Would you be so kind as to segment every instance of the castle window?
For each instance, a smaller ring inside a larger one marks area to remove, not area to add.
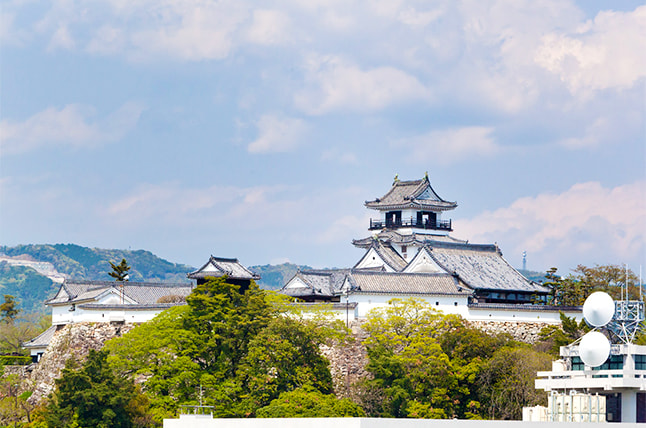
[[[407,246],[403,245],[405,246],[400,247],[402,248],[402,253],[406,254],[407,252]]]

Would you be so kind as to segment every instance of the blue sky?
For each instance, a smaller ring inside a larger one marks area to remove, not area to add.
[[[34,243],[71,243],[100,248],[147,249],[168,260],[199,266],[212,255],[238,258],[247,265],[289,261],[319,267],[350,267],[363,255],[350,241],[367,236],[370,214],[362,202],[385,194],[397,173],[401,179],[421,179],[427,170],[437,193],[460,204],[453,214],[454,236],[483,244],[497,242],[512,265],[519,267],[525,250],[530,270],[544,270],[555,265],[563,274],[580,264],[626,263],[637,272],[646,262],[646,7],[638,1],[405,1],[234,1],[164,0],[46,1],[3,0],[0,15],[0,97],[0,243],[7,245]]]

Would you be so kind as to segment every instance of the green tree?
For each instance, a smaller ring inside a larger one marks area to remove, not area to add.
[[[267,325],[274,314],[274,310],[265,299],[265,293],[253,282],[241,293],[240,286],[229,282],[227,276],[212,279],[196,287],[186,299],[189,309],[184,316],[184,328],[195,334],[194,347],[190,350],[202,368],[222,380],[234,378],[237,367],[246,354],[249,341]]]
[[[544,392],[535,389],[534,384],[537,371],[549,369],[552,359],[550,355],[538,352],[525,345],[517,345],[503,347],[497,350],[492,357],[483,364],[482,370],[478,377],[479,394],[482,405],[489,419],[508,419],[517,420],[521,419],[523,406],[547,405],[547,398]]]
[[[107,351],[99,351],[91,350],[83,365],[79,368],[70,359],[63,370],[61,377],[55,381],[56,388],[44,413],[44,417],[49,427],[126,427],[149,426],[151,422],[150,418],[147,414],[147,401],[136,388],[132,380],[115,376],[107,362]]]
[[[282,393],[279,397],[266,406],[259,409],[256,415],[261,418],[281,418],[304,417],[364,417],[365,413],[358,405],[346,398],[338,399],[332,394],[325,394],[311,387],[305,387]]]
[[[589,286],[571,274],[567,277],[563,277],[557,274],[557,268],[551,267],[546,274],[546,280],[543,285],[550,289],[547,303],[551,305],[560,306],[577,306],[582,305],[591,291]]]
[[[112,272],[109,272],[109,275],[115,279],[115,280],[120,282],[127,281],[128,272],[131,268],[127,263],[125,258],[122,258],[121,262],[117,265],[112,262],[109,262],[113,270]]]
[[[0,367],[0,426],[19,426],[23,422],[31,423],[31,414],[35,407],[26,400],[31,396],[31,392],[21,389],[21,380],[19,376],[15,374],[6,376],[2,376],[2,367]]]
[[[593,267],[587,267],[583,265],[579,265],[574,270],[577,278],[589,291],[604,291],[608,293],[615,299],[635,299],[639,298],[639,279],[635,273],[631,270],[619,265],[596,265]],[[625,292],[627,287],[627,297]]]
[[[332,393],[332,380],[327,359],[321,355],[319,347],[324,340],[311,324],[285,317],[279,316],[250,341],[247,354],[242,361],[238,371],[238,377],[245,394],[246,415],[252,415],[254,410],[267,405],[281,394],[303,386],[307,386],[323,393]]]
[[[178,404],[197,404],[196,396],[202,376],[206,376],[198,363],[194,361],[189,352],[195,339],[193,333],[183,328],[183,316],[189,309],[187,305],[174,307],[162,312],[152,320],[138,326],[123,336],[112,339],[106,342],[104,349],[110,352],[108,361],[118,377],[138,378],[147,380],[142,384],[142,390],[150,400],[151,412],[156,423],[161,424],[164,418],[171,418],[175,416]]]
[[[0,311],[1,321],[8,323],[13,323],[20,311],[17,307],[18,303],[12,295],[4,295],[4,303],[0,304]]]
[[[484,359],[489,358],[496,348],[510,341],[504,337],[491,337],[478,330],[468,327],[462,319],[453,315],[443,315],[421,301],[414,299],[403,300],[393,299],[388,306],[371,312],[364,326],[369,335],[365,342],[369,359],[367,369],[373,376],[372,380],[364,381],[362,400],[369,415],[384,417],[422,417],[426,418],[477,417],[479,405],[475,384]]]
[[[570,275],[564,277],[557,274],[557,268],[553,267],[549,269],[545,276],[546,280],[544,285],[550,288],[550,294],[547,303],[558,306],[577,306],[582,305],[590,294],[595,291],[603,291],[608,293],[615,299],[636,299],[640,296],[637,276],[630,270],[618,265],[597,265],[591,268],[579,264]]]
[[[590,330],[584,320],[577,322],[574,317],[567,317],[563,312],[559,312],[561,325],[551,325],[543,327],[539,334],[539,341],[535,344],[535,348],[542,352],[547,352],[556,358],[559,358],[560,347],[568,345],[574,342],[584,334]]]

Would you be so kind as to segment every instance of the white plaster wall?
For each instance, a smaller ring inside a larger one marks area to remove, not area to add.
[[[534,322],[543,322],[556,324],[560,324],[560,318],[559,311],[539,311],[523,310],[522,308],[511,310],[490,309],[480,308],[467,308],[468,312],[465,316],[466,319],[472,321],[511,321]],[[569,317],[574,317],[577,321],[581,321],[582,317],[582,312],[566,311],[565,315]]]
[[[72,305],[66,305],[64,306],[52,306],[52,325],[60,325],[69,323],[72,321],[73,313],[69,311]]]
[[[103,310],[99,309],[85,310],[77,307],[75,311],[69,312],[70,306],[58,306],[52,308],[52,324],[56,325],[83,322],[100,322],[123,321],[127,323],[139,323],[149,321],[162,311],[161,309],[139,310],[111,310],[107,309]]]
[[[465,317],[468,315],[467,296],[414,296],[423,300],[434,308],[448,314],[457,314]],[[386,295],[370,294],[350,294],[349,301],[358,303],[356,313],[359,318],[365,318],[369,311],[376,308],[388,306],[388,301],[394,298],[406,299],[412,296],[408,295],[400,295],[390,294]]]
[[[394,272],[394,270],[387,265],[374,249],[371,248],[360,264],[356,268],[363,268],[378,267],[385,266],[386,272]]]

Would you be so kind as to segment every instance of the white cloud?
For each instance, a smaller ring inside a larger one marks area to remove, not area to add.
[[[60,25],[53,35],[48,46],[47,50],[51,52],[58,49],[71,50],[75,48],[76,44],[70,33],[66,25]]]
[[[347,62],[336,56],[325,56],[311,55],[307,61],[305,79],[307,87],[296,94],[294,100],[297,107],[309,114],[317,115],[339,110],[366,111],[379,110],[394,104],[430,98],[430,91],[413,76],[394,67],[384,66],[363,70],[356,65]]]
[[[307,125],[303,120],[274,114],[266,114],[261,117],[257,123],[258,135],[257,139],[250,143],[247,148],[250,153],[287,152],[294,150],[303,143],[303,139],[307,129]]]
[[[474,126],[434,131],[421,135],[395,141],[391,144],[396,147],[405,147],[409,155],[408,161],[416,163],[425,163],[432,162],[438,164],[452,164],[468,158],[491,156],[499,152],[501,148],[492,136],[494,129],[490,127],[482,127]]]
[[[631,88],[637,80],[646,76],[646,30],[646,6],[642,6],[631,12],[617,12],[605,11],[598,14],[595,19],[567,32],[552,32],[542,37],[542,44],[536,52],[535,59],[537,64],[560,78],[574,94],[611,88]]]
[[[264,45],[280,44],[288,40],[288,29],[290,22],[288,15],[280,11],[274,10],[255,10],[253,13],[252,22],[247,35],[248,40],[253,43]]]
[[[117,54],[121,53],[124,49],[126,42],[126,36],[124,31],[125,30],[108,25],[104,25],[99,28],[96,31],[93,38],[87,44],[86,49],[89,53],[104,54],[104,55]]]
[[[344,152],[339,150],[335,148],[324,150],[324,152],[321,155],[321,160],[326,161],[333,162],[341,164],[357,164],[357,158],[355,154],[350,152]]]
[[[91,120],[95,115],[94,109],[89,106],[77,104],[71,104],[59,109],[50,107],[21,122],[11,121],[4,118],[0,123],[0,139],[3,156],[8,155],[28,152],[43,147],[53,145],[75,147],[93,146],[101,143],[119,140],[136,125],[143,110],[142,106],[130,101],[105,118],[97,120]]]
[[[646,182],[640,181],[635,183],[618,186],[614,188],[605,188],[597,182],[592,182],[577,184],[561,194],[548,193],[519,199],[507,207],[483,213],[471,219],[453,221],[456,235],[474,242],[498,242],[505,253],[518,255],[526,249],[536,265],[546,268],[557,265],[562,271],[573,268],[584,260],[592,260],[597,264],[619,263],[623,262],[642,263],[646,254]]]

